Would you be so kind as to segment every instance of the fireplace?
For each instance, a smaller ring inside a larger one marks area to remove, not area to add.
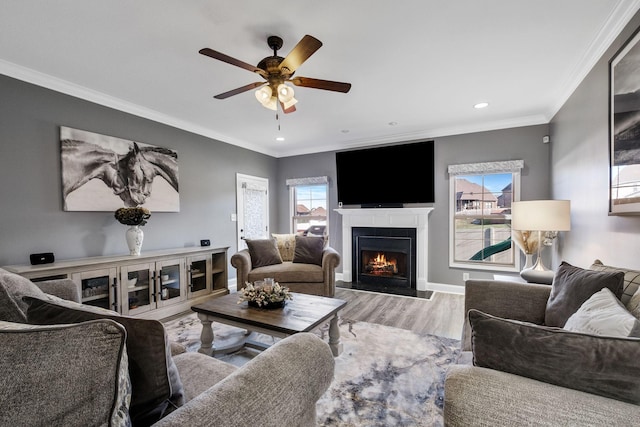
[[[417,291],[429,291],[428,278],[428,220],[433,208],[429,207],[406,207],[404,208],[377,208],[373,209],[363,208],[346,209],[342,208],[334,210],[342,217],[342,274],[335,278],[351,284],[356,281],[356,267],[353,263],[353,254],[352,229],[358,227],[399,228],[411,228],[415,230],[417,238],[415,243],[416,251],[416,272],[415,276]]]
[[[352,227],[352,264],[354,268],[352,287],[356,289],[371,290],[390,293],[416,296],[416,228],[354,227]]]

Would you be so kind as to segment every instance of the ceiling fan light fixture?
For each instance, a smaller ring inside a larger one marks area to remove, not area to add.
[[[272,89],[268,86],[263,86],[255,91],[255,95],[257,100],[263,105],[268,102],[272,97]]]
[[[285,102],[282,102],[283,105],[285,110],[287,110],[298,102],[297,99],[296,99],[292,97],[291,99]]]
[[[278,98],[281,102],[285,103],[285,104],[294,98],[294,92],[293,88],[288,86],[283,83],[281,83],[277,88]]]

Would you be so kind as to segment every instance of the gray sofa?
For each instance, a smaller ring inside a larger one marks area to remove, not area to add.
[[[461,362],[449,368],[445,381],[444,421],[446,426],[514,426],[518,425],[537,426],[602,426],[606,425],[627,426],[640,424],[640,406],[618,400],[568,388],[501,371],[472,365],[471,329],[468,316],[463,329]],[[500,318],[517,320],[541,325],[545,319],[545,311],[551,290],[551,286],[500,281],[468,280],[466,284],[465,312],[474,309]]]
[[[128,406],[136,392],[138,369],[152,369],[153,362],[133,354],[134,347],[154,346],[151,342],[154,328],[166,337],[160,322],[150,320],[134,319],[67,301],[80,301],[75,283],[67,279],[36,283],[0,269],[0,368],[3,372],[0,381],[0,408],[0,425],[128,425]],[[199,353],[187,352],[178,344],[166,344],[166,360],[164,347],[152,349],[160,354],[158,365],[166,371],[163,382],[156,376],[148,380],[168,389],[171,395],[170,402],[163,398],[163,418],[149,422],[150,417],[136,425],[175,426],[310,426],[316,424],[316,403],[333,379],[334,360],[328,345],[313,334],[303,333],[283,339],[240,368]],[[62,325],[56,324],[56,312],[63,312],[70,321]],[[96,320],[75,322],[84,318],[87,309]],[[133,333],[140,342],[130,342]],[[33,318],[39,320],[37,325],[28,322]]]
[[[261,254],[250,253],[249,249],[244,249],[231,256],[230,263],[237,271],[237,290],[244,288],[247,282],[252,283],[268,277],[273,278],[281,285],[289,288],[292,292],[296,292],[331,297],[335,296],[335,271],[340,262],[340,255],[336,250],[327,245],[322,246],[316,263],[308,262],[296,262],[294,256],[296,249],[295,243],[287,244],[287,239],[291,236],[299,242],[305,238],[301,236],[290,235],[276,235],[278,236],[287,236],[274,240],[274,246],[280,261],[262,263],[267,265],[256,266],[255,260]],[[322,236],[315,239],[323,240]]]

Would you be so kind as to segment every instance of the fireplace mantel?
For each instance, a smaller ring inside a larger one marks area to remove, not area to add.
[[[415,228],[417,240],[417,290],[427,291],[428,277],[428,225],[429,215],[434,208],[379,208],[369,209],[363,208],[361,209],[335,209],[335,211],[342,216],[342,274],[344,282],[351,282],[353,270],[352,263],[352,227],[380,227]]]

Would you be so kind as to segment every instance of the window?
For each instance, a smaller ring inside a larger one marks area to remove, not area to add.
[[[520,257],[516,247],[511,240],[511,202],[519,200],[520,188],[520,171],[523,166],[523,161],[491,162],[449,166],[450,184],[450,266],[455,267],[507,271],[519,271]]]
[[[313,177],[307,178],[291,179],[287,180],[287,184],[290,188],[290,202],[291,232],[304,235],[309,235],[328,236],[327,208],[328,204],[328,182],[327,177]]]

